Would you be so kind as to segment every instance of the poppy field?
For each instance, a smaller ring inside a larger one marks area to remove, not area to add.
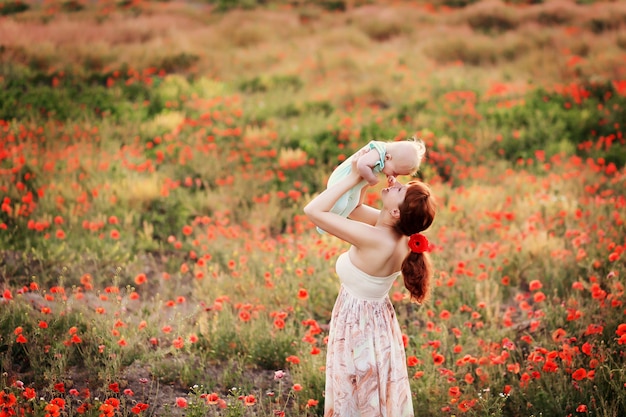
[[[422,138],[429,150],[417,176],[431,186],[439,206],[435,222],[427,232],[436,273],[424,305],[413,304],[399,279],[390,293],[403,332],[416,416],[586,416],[621,417],[626,411],[626,4],[607,1],[499,1],[491,0],[258,2],[254,0],[178,1],[0,0],[0,416],[323,416],[325,348],[329,318],[339,287],[333,263],[348,244],[317,232],[301,210],[324,186],[333,168],[368,141]],[[380,185],[368,189],[367,204],[378,204]]]

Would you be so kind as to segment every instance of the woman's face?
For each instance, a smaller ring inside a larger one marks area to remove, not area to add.
[[[381,197],[383,202],[383,206],[393,209],[398,207],[404,201],[407,191],[407,187],[399,182],[393,177],[389,177],[389,186],[381,190]]]

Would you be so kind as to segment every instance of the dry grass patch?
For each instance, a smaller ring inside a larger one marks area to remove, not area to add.
[[[520,11],[522,22],[535,22],[545,26],[562,25],[572,23],[579,19],[584,10],[573,0],[554,0],[544,3],[530,6]]]
[[[229,44],[235,47],[244,48],[252,47],[268,41],[284,41],[299,36],[301,32],[301,25],[296,14],[294,13],[267,11],[260,10],[250,11],[236,10],[227,14],[211,27],[214,39],[218,39],[222,42]]]
[[[530,42],[516,33],[508,33],[497,38],[493,38],[486,35],[470,33],[465,30],[458,30],[454,33],[448,33],[448,36],[434,38],[424,49],[426,55],[441,64],[457,62],[475,66],[490,65],[517,60],[521,56],[527,53],[531,48]]]
[[[410,34],[415,29],[415,22],[412,17],[416,14],[414,9],[405,8],[383,7],[376,5],[366,6],[356,9],[349,17],[349,21],[357,27],[371,39],[380,42],[389,40],[398,36]]]
[[[514,30],[520,24],[521,18],[518,10],[512,6],[509,6],[499,0],[485,0],[472,5],[453,15],[451,18],[451,24],[466,24],[476,31],[491,34],[495,34],[507,31]]]
[[[584,17],[580,24],[587,29],[595,33],[599,34],[620,29],[626,25],[626,3],[622,2],[617,3],[601,3],[592,5],[586,8],[585,9]]]
[[[372,40],[361,30],[359,30],[352,26],[345,25],[341,25],[322,32],[317,36],[320,48],[334,48],[340,45],[344,48],[364,49],[372,46]]]
[[[626,30],[620,30],[615,36],[615,43],[620,49],[625,50],[626,50]]]

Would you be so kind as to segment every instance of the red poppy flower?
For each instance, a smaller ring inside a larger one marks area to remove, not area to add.
[[[580,368],[573,372],[572,374],[572,378],[575,380],[579,381],[587,377],[587,372],[584,368]]]
[[[309,408],[314,407],[318,405],[319,401],[314,399],[309,399],[307,402],[306,408]]]
[[[429,243],[426,237],[420,233],[416,233],[411,235],[409,239],[408,245],[412,252],[421,253],[425,252],[429,250]]]
[[[207,404],[217,404],[219,400],[219,395],[216,393],[209,393],[206,398]]]

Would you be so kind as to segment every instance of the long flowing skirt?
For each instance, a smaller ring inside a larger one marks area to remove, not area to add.
[[[364,300],[351,295],[342,285],[332,313],[330,332],[327,351],[325,397],[325,417],[413,417],[414,413],[406,363],[406,357],[401,332],[393,306],[388,297],[378,301]]]

